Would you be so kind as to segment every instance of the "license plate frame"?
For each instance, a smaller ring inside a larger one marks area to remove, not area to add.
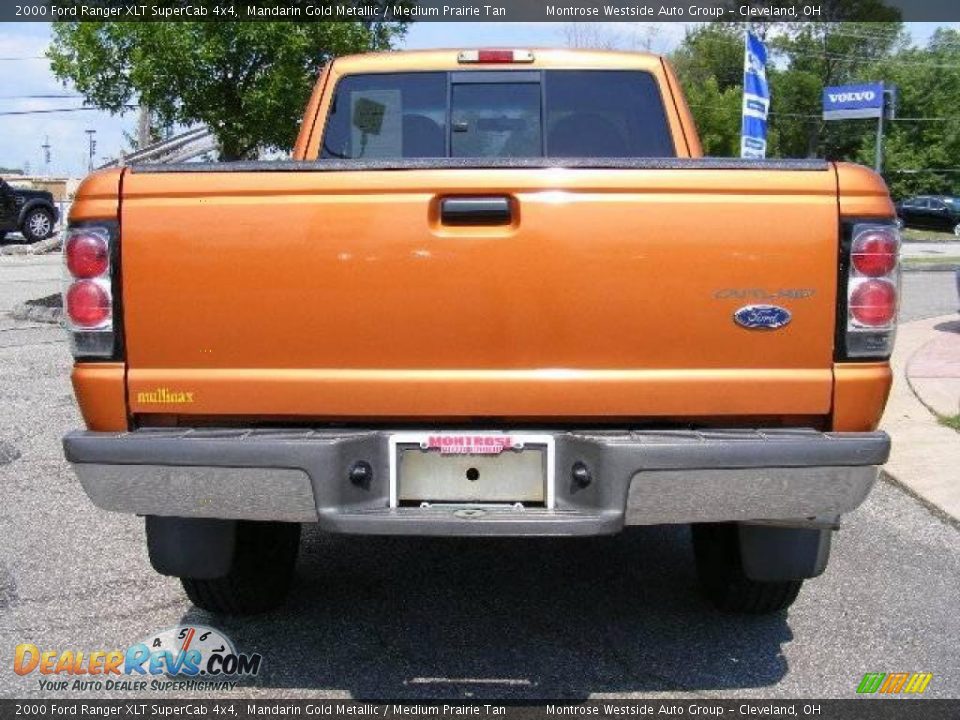
[[[399,461],[403,446],[418,445],[419,449],[444,454],[473,455],[486,455],[520,451],[529,446],[541,446],[546,456],[544,507],[551,510],[555,508],[555,438],[550,434],[520,432],[514,433],[483,431],[444,431],[404,432],[394,433],[389,436],[389,508],[394,509],[399,507]],[[444,447],[444,439],[459,440],[470,438],[469,444],[462,442],[452,442]]]

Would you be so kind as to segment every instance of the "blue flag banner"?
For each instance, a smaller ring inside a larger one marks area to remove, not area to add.
[[[762,41],[749,30],[746,36],[744,74],[744,86],[742,115],[741,158],[765,158],[767,142],[767,122],[770,94],[766,74],[767,50]]]

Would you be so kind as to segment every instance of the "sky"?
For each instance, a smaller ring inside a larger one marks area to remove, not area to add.
[[[123,133],[134,131],[135,113],[116,116],[94,110],[46,114],[8,115],[4,113],[49,109],[82,107],[82,99],[69,87],[65,88],[53,75],[43,54],[50,40],[50,25],[45,23],[0,23],[0,167],[18,167],[39,174],[82,176],[86,172],[88,157],[88,129],[96,130],[95,164],[101,164],[128,146]],[[408,49],[439,47],[537,47],[566,45],[570,27],[563,23],[446,23],[424,22],[411,25],[402,46]],[[623,46],[663,53],[670,52],[682,39],[687,23],[579,23],[591,26],[586,32],[609,36],[614,34]],[[938,25],[931,23],[908,23],[907,28],[917,43],[924,43]],[[46,166],[42,146],[49,139],[51,162]],[[68,97],[34,97],[40,95],[64,95]]]

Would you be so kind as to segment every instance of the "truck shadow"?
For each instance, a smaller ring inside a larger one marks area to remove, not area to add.
[[[209,624],[228,632],[241,652],[261,652],[264,669],[252,684],[274,689],[345,692],[357,699],[583,699],[591,693],[659,692],[769,686],[787,672],[780,646],[792,637],[784,614],[759,618],[726,616],[712,610],[696,593],[692,554],[687,527],[631,528],[617,537],[544,539],[385,538],[331,536],[306,528],[293,597],[280,611],[250,619],[224,619],[192,608],[181,622]]]

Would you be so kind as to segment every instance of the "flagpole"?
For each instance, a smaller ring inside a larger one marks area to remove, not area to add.
[[[743,78],[743,89],[741,101],[741,148],[740,152],[741,158],[744,157],[744,147],[745,117],[744,112],[746,89],[746,69],[744,69]],[[749,52],[749,42],[751,27],[751,21],[748,17],[744,24],[744,57],[746,58]]]
[[[741,117],[741,141],[740,156],[748,158],[764,158],[766,154],[767,123],[770,95],[768,81],[766,77],[767,49],[763,42],[752,33],[752,23],[745,21],[743,93]]]

